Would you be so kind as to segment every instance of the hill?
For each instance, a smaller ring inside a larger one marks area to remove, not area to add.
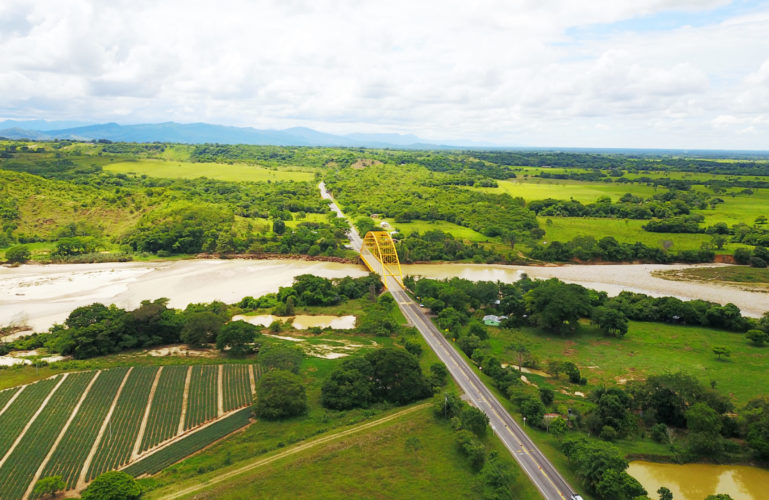
[[[11,139],[23,139],[46,140],[58,139],[79,140],[101,140],[132,142],[209,143],[288,146],[321,146],[425,148],[439,146],[412,134],[360,134],[338,135],[321,132],[305,127],[297,127],[280,130],[228,126],[203,123],[193,123],[185,124],[173,122],[124,125],[109,123],[72,126],[67,122],[60,123],[70,125],[59,128],[50,128],[55,122],[29,121],[0,121],[0,137]]]

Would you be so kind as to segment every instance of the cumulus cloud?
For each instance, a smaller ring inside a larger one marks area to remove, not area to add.
[[[5,0],[0,7],[0,116],[30,118],[142,121],[206,121],[236,125],[277,128],[302,125],[338,133],[379,131],[412,132],[434,140],[463,138],[509,144],[582,146],[709,147],[755,147],[768,126],[760,117],[769,116],[769,38],[769,5],[764,4],[697,27],[683,25],[663,30],[633,30],[632,22],[673,11],[698,13],[729,8],[729,0],[548,1],[520,0],[445,1],[261,0],[185,1]],[[600,37],[573,37],[570,28],[622,23],[623,29]],[[755,128],[756,133],[737,135],[738,126]],[[740,124],[722,123],[725,116],[734,116]]]

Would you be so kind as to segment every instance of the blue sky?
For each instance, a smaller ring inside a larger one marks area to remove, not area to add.
[[[373,132],[412,133],[429,140],[470,140],[503,145],[597,147],[769,149],[769,1],[687,0],[584,0],[479,0],[475,1],[221,0],[215,4],[199,0],[119,0],[109,1],[4,0],[0,4],[0,118],[138,122],[206,122],[263,128],[305,126],[334,133]]]

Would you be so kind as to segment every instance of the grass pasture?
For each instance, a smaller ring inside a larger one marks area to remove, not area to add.
[[[192,179],[203,177],[216,180],[229,181],[264,182],[269,181],[313,181],[315,174],[311,168],[275,169],[245,164],[203,163],[176,161],[166,161],[154,159],[142,159],[134,161],[125,161],[112,163],[103,167],[106,171],[118,174],[136,175],[137,176],[146,175],[150,177]]]
[[[714,380],[719,391],[731,396],[736,404],[742,404],[764,392],[762,388],[769,387],[769,373],[766,369],[769,359],[769,347],[753,347],[742,334],[706,328],[631,321],[626,337],[619,339],[604,336],[590,325],[583,325],[578,333],[571,335],[559,336],[528,328],[522,329],[517,333],[492,328],[491,342],[494,352],[504,362],[515,364],[516,355],[509,347],[514,338],[523,341],[529,350],[542,362],[548,359],[570,360],[578,365],[591,386],[612,385],[642,379],[651,374],[684,371],[696,377],[708,386]],[[731,352],[731,357],[718,360],[712,351],[713,346],[727,346]]]
[[[711,235],[698,233],[694,234],[678,233],[659,233],[643,231],[642,227],[648,221],[640,220],[614,219],[606,218],[555,217],[538,217],[539,224],[545,231],[544,242],[558,241],[565,242],[579,236],[592,236],[597,240],[605,236],[611,236],[621,243],[630,243],[641,242],[650,247],[663,248],[663,240],[672,241],[671,252],[700,249],[703,244],[709,244],[712,239]],[[731,253],[735,249],[746,245],[727,243],[719,253]]]
[[[70,490],[81,484],[79,480],[89,481],[101,473],[136,461],[176,436],[179,428],[190,429],[181,418],[183,413],[182,402],[187,400],[188,413],[195,416],[197,426],[231,414],[251,404],[252,396],[250,380],[251,364],[214,366],[215,376],[201,379],[209,383],[190,385],[193,397],[184,397],[185,381],[193,366],[140,366],[65,373],[25,386],[0,392],[4,410],[0,417],[0,497],[6,500],[21,499],[40,469],[40,478],[60,474]],[[232,431],[233,422],[244,422],[240,419],[219,425],[206,427],[199,437],[194,432],[185,438],[186,444],[177,446],[148,463],[165,463],[170,457],[176,460],[183,458],[185,450],[193,452]],[[223,391],[224,408],[218,410],[218,389],[220,383]],[[257,369],[252,371],[256,380],[261,372]],[[216,397],[205,397],[213,393]]]
[[[431,408],[423,408],[370,429],[319,445],[253,469],[217,485],[197,492],[194,498],[326,498],[330,499],[361,498],[480,498],[482,494],[479,477],[473,474],[454,444],[454,432],[448,424],[434,419]],[[536,491],[521,472],[515,468],[515,498],[524,499],[538,498]],[[224,469],[213,474],[209,473],[192,481],[178,484],[150,493],[149,498],[158,498],[228,471]]]
[[[529,179],[525,181],[512,180],[508,181],[498,181],[498,188],[477,188],[484,191],[494,193],[506,193],[514,197],[521,197],[527,201],[537,200],[549,198],[560,199],[573,199],[585,203],[591,203],[601,196],[610,196],[614,202],[626,193],[631,193],[638,196],[649,197],[658,192],[665,192],[664,188],[655,188],[650,186],[635,184],[593,183],[570,180],[552,179]]]

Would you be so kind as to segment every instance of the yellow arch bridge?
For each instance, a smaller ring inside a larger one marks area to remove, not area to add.
[[[383,283],[387,286],[387,277],[392,277],[403,287],[403,276],[397,252],[393,241],[389,233],[384,231],[370,231],[364,236],[362,247],[360,253],[361,259],[368,268],[373,272],[379,274],[382,278]]]

